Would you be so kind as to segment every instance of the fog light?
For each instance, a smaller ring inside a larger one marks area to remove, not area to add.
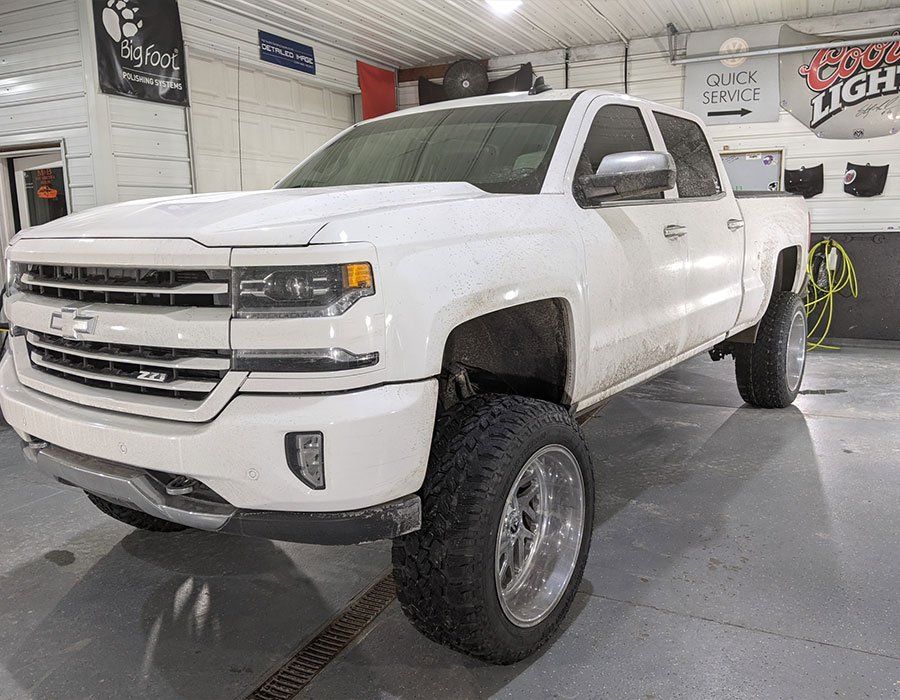
[[[321,432],[301,432],[299,433],[288,433],[285,437],[285,448],[288,465],[293,473],[312,489],[320,490],[325,488],[324,461],[324,439]]]

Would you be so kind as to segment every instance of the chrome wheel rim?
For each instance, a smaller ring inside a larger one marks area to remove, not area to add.
[[[786,373],[789,390],[793,392],[798,389],[802,376],[805,364],[807,339],[806,328],[806,318],[803,310],[798,310],[792,320],[787,344]]]
[[[506,497],[500,519],[495,549],[495,583],[501,607],[509,620],[519,627],[531,627],[541,622],[551,613],[567,589],[576,566],[583,536],[585,509],[585,498],[583,480],[577,460],[570,450],[561,445],[549,445],[539,450],[525,462]]]

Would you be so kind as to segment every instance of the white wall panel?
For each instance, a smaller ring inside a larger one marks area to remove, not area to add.
[[[116,179],[118,200],[123,201],[146,196],[156,196],[160,191],[174,195],[190,193],[193,189],[185,111],[182,107],[113,96],[102,96],[98,99],[106,105],[110,127],[109,135]],[[144,194],[147,187],[152,188],[151,194]]]
[[[77,211],[95,203],[92,166],[92,153],[88,122],[81,43],[78,31],[78,0],[59,0],[48,2],[37,0],[0,0],[0,146],[17,146],[38,143],[65,142],[67,173],[71,196],[70,208]]]

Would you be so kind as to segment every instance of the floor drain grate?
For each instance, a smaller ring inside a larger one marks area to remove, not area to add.
[[[332,620],[254,691],[248,695],[248,700],[288,700],[296,696],[315,676],[356,638],[396,598],[396,590],[392,575],[387,574],[349,603],[339,615]]]

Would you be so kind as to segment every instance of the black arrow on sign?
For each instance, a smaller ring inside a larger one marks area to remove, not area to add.
[[[753,111],[746,108],[742,108],[738,110],[708,111],[707,116],[724,116],[737,115],[742,117],[747,115]]]

